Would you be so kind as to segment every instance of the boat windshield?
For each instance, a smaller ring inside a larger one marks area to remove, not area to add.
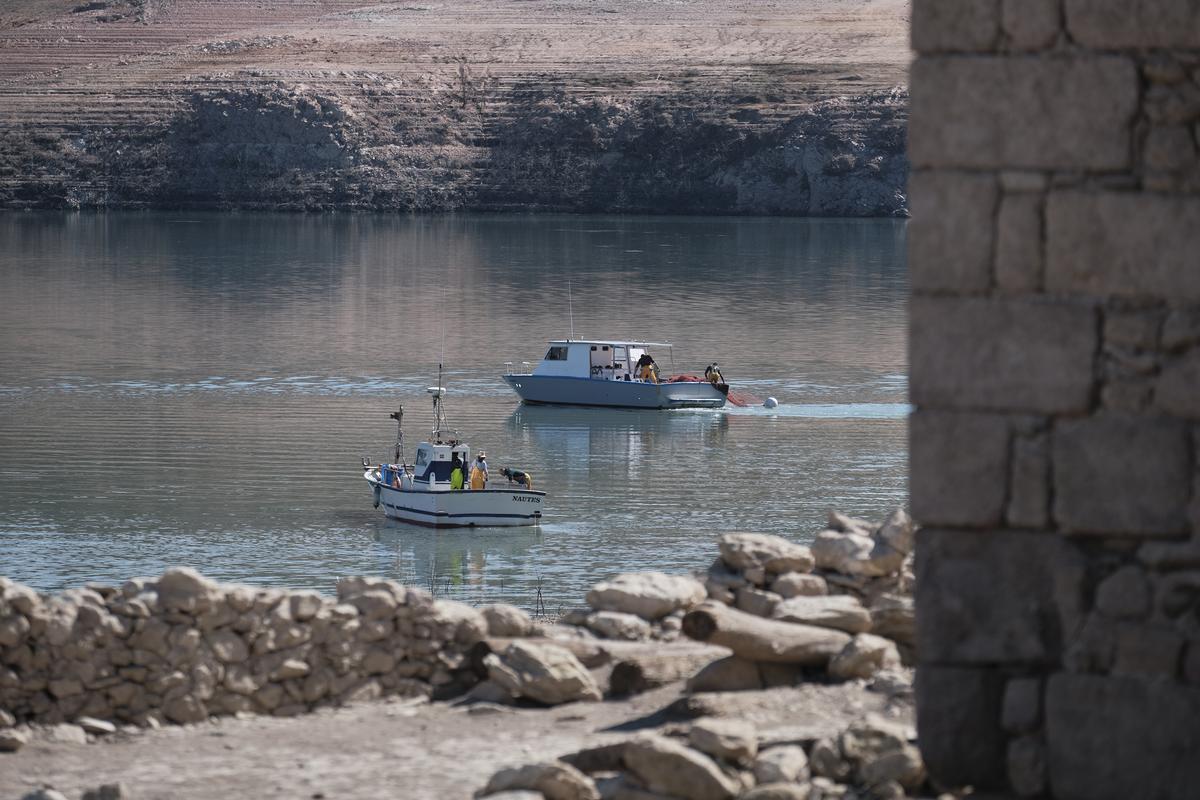
[[[547,361],[566,361],[568,358],[568,348],[565,346],[550,346],[544,358]]]

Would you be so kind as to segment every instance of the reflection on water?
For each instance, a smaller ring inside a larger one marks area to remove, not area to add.
[[[531,607],[539,589],[550,606],[579,601],[590,582],[620,569],[694,570],[712,560],[715,536],[732,529],[764,530],[804,540],[818,529],[828,506],[878,517],[905,497],[904,226],[892,221],[491,216],[304,215],[124,213],[0,215],[0,573],[45,589],[160,572],[167,564],[192,564],[221,579],[329,589],[341,574],[384,574],[474,602],[504,599]],[[432,421],[424,388],[435,380],[438,360],[445,362],[450,421],[499,466],[525,468],[549,495],[542,530],[429,531],[385,520],[372,506],[358,459],[387,455],[395,432],[387,414],[403,401],[409,452]],[[674,341],[675,348],[657,359],[671,370],[698,372],[715,359],[736,388],[781,402],[780,407],[662,412],[521,406],[499,377],[505,361],[538,360],[546,340],[565,335],[571,310],[577,334]]]

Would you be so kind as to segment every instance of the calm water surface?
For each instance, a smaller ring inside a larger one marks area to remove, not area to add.
[[[876,518],[906,500],[905,225],[892,221],[552,216],[406,216],[123,213],[105,214],[0,214],[0,573],[44,590],[159,573],[167,565],[187,564],[223,580],[331,590],[338,575],[381,574],[471,602],[509,601],[533,609],[539,592],[550,612],[579,603],[591,582],[625,569],[690,570],[711,563],[718,534],[739,528],[810,540],[830,507]],[[389,412],[402,402],[411,446],[432,423],[425,387],[435,383],[439,358],[445,362],[449,419],[493,465],[523,467],[550,495],[542,528],[436,532],[386,520],[373,507],[358,461],[385,458],[395,437]],[[654,412],[521,406],[499,378],[507,362],[538,361],[548,339],[567,335],[571,307],[576,335],[672,341],[675,352],[655,354],[664,367],[697,373],[715,359],[735,388],[780,399],[778,409]]]

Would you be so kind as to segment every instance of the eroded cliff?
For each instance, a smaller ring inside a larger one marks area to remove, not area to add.
[[[20,18],[0,15],[0,208],[175,207],[414,210],[540,210],[598,212],[884,216],[905,213],[906,3],[893,0],[769,4],[687,3],[479,2],[442,6],[370,6],[354,3],[114,2],[44,3]]]

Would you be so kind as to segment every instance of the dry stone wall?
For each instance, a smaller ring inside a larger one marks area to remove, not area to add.
[[[920,741],[932,778],[940,784],[1060,798],[1193,796],[1200,781],[1200,443],[1200,4],[1192,0],[913,0],[910,134],[911,204],[911,489],[913,514],[922,526],[917,545],[918,695]]]
[[[477,681],[464,658],[469,647],[487,635],[487,622],[479,610],[388,581],[358,577],[339,581],[336,599],[309,592],[215,584],[188,568],[172,568],[156,580],[134,579],[118,589],[101,587],[72,590],[50,597],[0,577],[0,706],[18,721],[57,723],[87,717],[141,724],[154,721],[184,723],[242,712],[291,716],[321,706],[395,695],[455,694]]]

